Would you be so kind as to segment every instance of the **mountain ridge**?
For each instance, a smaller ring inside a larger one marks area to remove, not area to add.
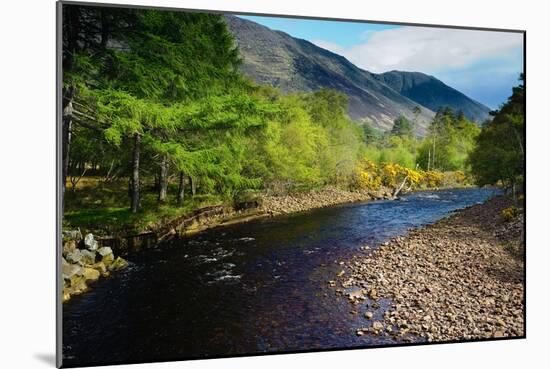
[[[245,19],[229,15],[224,16],[228,28],[234,38],[243,59],[242,72],[258,84],[267,84],[280,89],[284,92],[311,92],[323,88],[331,88],[342,92],[349,97],[349,117],[359,123],[369,122],[376,128],[386,131],[393,127],[393,121],[401,115],[414,122],[417,134],[424,135],[435,114],[433,110],[400,92],[397,84],[388,85],[384,77],[359,68],[343,56],[337,54],[318,46],[307,40],[296,38],[282,31],[278,31]],[[417,95],[407,90],[413,98],[419,99]],[[420,107],[420,113],[414,114],[415,107]]]
[[[403,95],[420,104],[436,112],[440,108],[450,107],[457,112],[462,111],[468,119],[481,123],[490,118],[489,114],[491,109],[431,75],[420,72],[414,72],[393,70],[391,71],[373,75],[384,83]]]

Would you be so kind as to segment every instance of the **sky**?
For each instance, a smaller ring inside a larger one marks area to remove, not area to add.
[[[434,76],[450,86],[493,109],[498,108],[510,96],[512,87],[518,84],[518,78],[523,69],[523,37],[522,33],[486,31],[365,23],[251,16],[240,16],[276,30],[284,31],[294,37],[304,39],[345,57],[359,67],[374,73],[380,73],[393,70],[422,72]]]

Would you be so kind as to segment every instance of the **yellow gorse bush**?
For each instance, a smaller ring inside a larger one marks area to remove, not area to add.
[[[510,206],[510,207],[503,209],[501,213],[502,218],[507,222],[508,222],[516,218],[519,214],[519,209],[515,206]]]
[[[378,190],[382,186],[393,188],[399,187],[407,177],[407,187],[415,188],[432,188],[441,186],[444,178],[444,173],[437,171],[427,171],[412,169],[393,163],[385,163],[377,164],[367,158],[363,158],[359,163],[356,169],[357,187],[368,190]],[[465,174],[461,172],[456,172],[453,174],[461,183],[466,178]]]
[[[424,171],[424,181],[425,185],[427,188],[431,188],[440,187],[444,178],[444,174],[443,173],[438,171],[431,170],[429,171]]]

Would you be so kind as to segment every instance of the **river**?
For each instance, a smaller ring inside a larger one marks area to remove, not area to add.
[[[435,222],[456,210],[484,201],[496,193],[490,189],[457,189],[411,193],[398,200],[350,204],[218,228],[173,243],[164,247],[129,256],[130,267],[107,278],[101,279],[85,294],[73,298],[63,306],[63,366],[78,366],[175,360],[273,352],[290,352],[311,349],[331,349],[397,343],[393,337],[356,336],[355,330],[363,325],[363,307],[351,305],[328,284],[342,268],[340,262],[361,251],[360,246],[369,245],[372,249],[389,238],[406,233],[407,229]]]

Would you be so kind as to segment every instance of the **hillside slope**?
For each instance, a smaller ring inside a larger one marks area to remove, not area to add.
[[[414,101],[436,112],[441,107],[450,107],[455,111],[462,111],[468,119],[481,123],[490,117],[489,115],[490,109],[486,106],[474,100],[432,76],[417,72],[392,71],[380,74],[373,74],[373,77],[391,87],[396,91]]]
[[[379,129],[387,130],[392,128],[394,119],[401,115],[414,120],[413,108],[419,104],[401,94],[376,78],[370,73],[360,69],[343,57],[315,45],[305,40],[297,39],[283,32],[275,31],[253,22],[232,16],[226,16],[227,26],[235,38],[243,58],[242,72],[259,84],[268,84],[281,89],[286,92],[307,92],[325,88],[331,88],[345,93],[349,98],[349,116],[359,122],[370,122]],[[417,132],[422,135],[435,113],[429,109],[420,105],[421,112],[417,120]]]

